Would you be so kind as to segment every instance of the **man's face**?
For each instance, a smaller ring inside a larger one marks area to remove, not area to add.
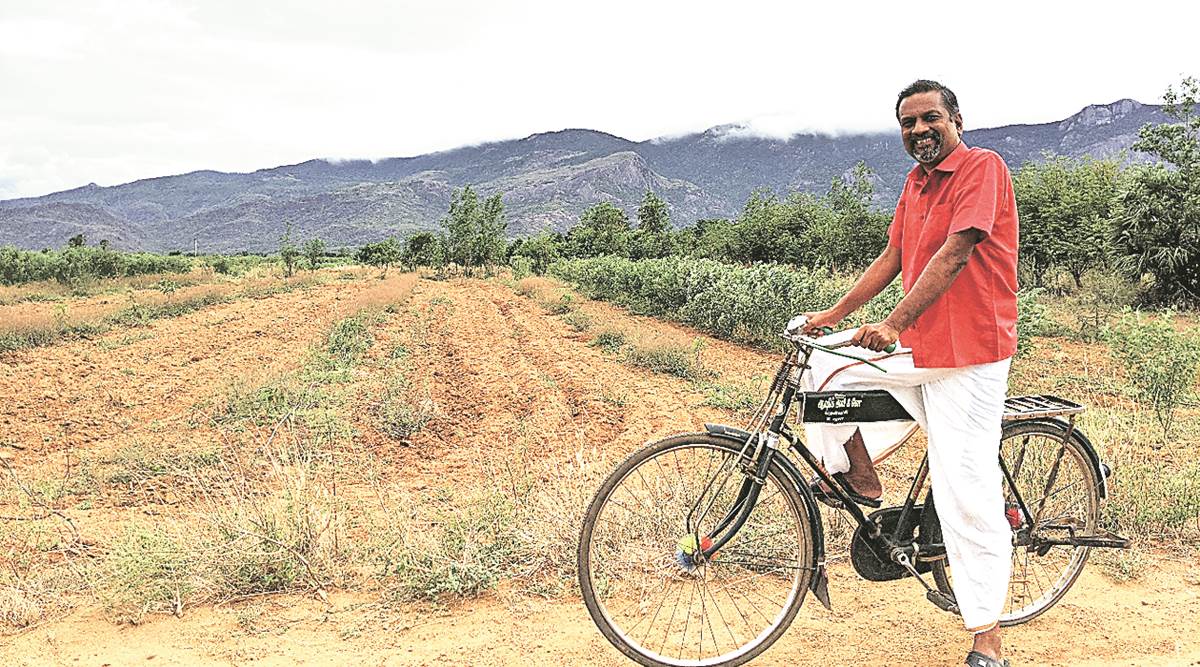
[[[899,110],[899,121],[905,150],[926,169],[931,169],[939,163],[958,146],[962,129],[961,114],[949,115],[939,91],[930,91],[912,95],[902,100]]]

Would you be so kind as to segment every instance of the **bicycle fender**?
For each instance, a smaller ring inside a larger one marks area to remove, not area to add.
[[[810,523],[811,537],[813,544],[813,560],[812,565],[813,575],[809,588],[826,609],[832,609],[828,588],[828,579],[825,569],[825,548],[823,530],[823,523],[819,506],[808,484],[804,482],[804,477],[791,459],[785,456],[775,456],[774,460],[780,464],[800,495],[808,513],[813,519]],[[708,434],[731,442],[740,446],[745,444],[752,436],[750,432],[726,425],[705,423],[705,429]]]
[[[1112,472],[1102,462],[1095,447],[1077,424],[1072,432],[1072,439],[1077,441],[1081,445],[1096,476],[1100,480],[1099,493],[1101,501],[1107,498],[1108,492],[1107,481]],[[1064,434],[1070,427],[1070,422],[1060,418],[1044,418],[1040,419],[1011,422],[1015,424],[1026,423],[1030,421],[1043,423],[1062,430]]]

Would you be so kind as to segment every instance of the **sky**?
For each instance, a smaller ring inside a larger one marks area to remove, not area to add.
[[[193,0],[0,1],[0,199],[33,196],[92,183],[107,185],[201,169],[249,171],[318,158],[339,159],[407,156],[567,128],[592,128],[636,140],[698,132],[719,124],[743,123],[755,133],[783,136],[804,132],[895,131],[895,93],[916,78],[934,78],[956,90],[967,128],[1060,120],[1087,106],[1127,98],[1158,104],[1167,86],[1200,74],[1200,9],[1190,3],[1150,0],[1114,5],[1092,2],[741,2],[432,0],[428,2]]]

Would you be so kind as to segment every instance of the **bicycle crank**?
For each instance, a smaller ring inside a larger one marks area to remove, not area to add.
[[[926,598],[936,606],[948,613],[961,614],[954,598],[931,587],[916,569],[907,553],[898,548],[893,550],[892,555],[893,560],[906,569],[926,590]]]

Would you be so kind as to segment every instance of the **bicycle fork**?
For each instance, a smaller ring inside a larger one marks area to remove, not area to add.
[[[701,562],[710,559],[733,538],[744,525],[756,504],[767,474],[777,452],[770,442],[763,442],[759,444],[764,450],[754,460],[753,470],[745,470],[737,494],[731,507],[706,536],[699,535],[699,525],[704,519],[731,478],[736,474],[736,470],[719,469],[689,512],[687,519],[687,529],[697,545],[705,544],[704,538],[711,540],[711,544],[698,550],[702,555]],[[711,490],[711,497],[706,507],[696,516],[697,511]],[[716,489],[712,489],[718,477],[722,479]],[[769,440],[773,435],[769,433],[763,436]],[[735,463],[738,459],[730,459],[727,463]],[[773,440],[779,440],[776,434]]]

